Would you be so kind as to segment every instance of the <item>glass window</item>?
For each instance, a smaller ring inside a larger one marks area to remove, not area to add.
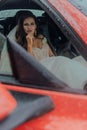
[[[8,17],[13,17],[19,10],[24,10],[24,9],[12,9],[12,10],[3,10],[3,11],[0,11],[0,19],[4,19]],[[28,10],[34,13],[36,16],[41,16],[45,12],[41,10]],[[25,10],[26,10],[26,9]]]

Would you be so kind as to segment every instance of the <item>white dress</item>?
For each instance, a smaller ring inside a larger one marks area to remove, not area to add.
[[[50,71],[59,79],[65,83],[69,86],[73,88],[78,88],[83,89],[85,84],[87,83],[87,65],[85,60],[82,60],[82,62],[77,61],[78,59],[79,58],[75,58],[75,60],[70,59],[66,57],[61,56],[49,57],[48,53],[49,49],[49,47],[46,43],[46,39],[43,40],[43,45],[42,49],[34,48],[33,47],[33,52],[36,58],[37,59],[41,62],[40,63]],[[0,65],[0,74],[8,74],[12,75],[12,71],[9,58],[7,50],[7,44],[5,43],[3,50],[1,54]]]
[[[57,56],[55,57],[51,57],[41,60],[40,63],[44,66],[50,71],[59,79],[65,83],[69,86],[73,88],[83,89],[85,84],[87,83],[87,66],[83,64],[82,64],[78,61],[73,60],[66,57],[61,56]]]
[[[46,58],[49,57],[49,46],[48,46],[46,38],[45,37],[42,41],[42,48],[41,49],[39,48],[34,47],[32,50],[33,54],[36,59],[40,61],[41,60]]]
[[[85,60],[82,60],[82,63],[81,60],[79,62],[79,57],[78,57],[73,60],[63,56],[59,56],[49,57],[49,45],[48,47],[46,39],[43,39],[42,44],[43,44],[42,49],[37,48],[33,48],[33,52],[35,56],[35,58],[39,60],[41,64],[45,67],[51,72],[59,79],[65,83],[69,86],[73,88],[80,88],[80,89],[84,88],[84,86],[87,82],[87,64]]]

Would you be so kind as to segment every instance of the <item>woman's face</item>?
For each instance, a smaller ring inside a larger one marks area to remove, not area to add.
[[[23,23],[23,27],[26,34],[31,35],[33,35],[34,36],[36,28],[36,24],[34,18],[30,17],[28,18],[26,18]]]

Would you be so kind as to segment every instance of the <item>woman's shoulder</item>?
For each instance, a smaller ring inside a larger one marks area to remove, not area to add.
[[[42,40],[42,43],[47,43],[47,40],[45,36],[41,34],[39,34],[38,37],[38,39]]]

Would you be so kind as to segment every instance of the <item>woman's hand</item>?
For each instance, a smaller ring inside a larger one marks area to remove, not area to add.
[[[26,37],[27,43],[27,47],[28,53],[29,51],[32,55],[32,52],[33,40],[34,39],[33,36],[32,37],[29,33]]]
[[[34,37],[28,34],[26,37],[27,42],[28,46],[32,46],[33,45],[33,41]]]

